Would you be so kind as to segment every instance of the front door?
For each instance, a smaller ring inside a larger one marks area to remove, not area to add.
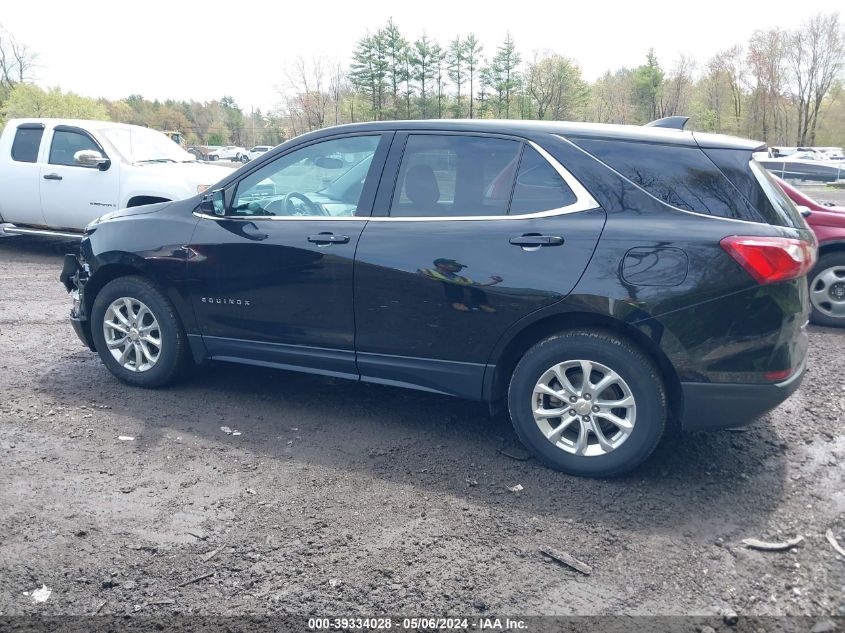
[[[586,268],[604,224],[605,213],[576,180],[539,147],[520,139],[481,135],[418,133],[397,134],[388,163],[395,171],[384,175],[373,216],[363,232],[356,257],[356,342],[358,368],[362,378],[376,382],[397,383],[470,398],[481,398],[482,379],[493,347],[505,331],[523,317],[568,295]]]
[[[357,376],[354,354],[353,264],[358,240],[371,211],[377,181],[391,135],[371,134],[338,137],[294,148],[269,163],[247,173],[241,180],[211,198],[218,206],[202,213],[191,242],[188,269],[189,289],[202,336],[210,356],[220,359],[236,359],[345,376]]]
[[[118,208],[119,198],[119,177],[120,161],[114,160],[103,168],[77,165],[74,158],[76,152],[83,150],[97,151],[107,157],[102,147],[86,131],[70,126],[56,126],[53,130],[46,163],[41,165],[40,194],[45,221],[50,227],[81,230],[89,223],[101,215]]]

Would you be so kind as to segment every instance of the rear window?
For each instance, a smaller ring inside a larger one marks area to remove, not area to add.
[[[11,154],[13,161],[35,163],[37,159],[42,136],[45,128],[40,127],[19,127],[16,132],[12,147]]]
[[[705,153],[722,171],[757,211],[762,220],[773,225],[797,228],[803,228],[804,222],[794,204],[775,183],[768,171],[752,159],[751,153],[742,150],[722,149],[705,149]]]
[[[702,151],[696,147],[588,139],[581,139],[575,141],[589,152],[656,198],[680,209],[704,213],[727,218],[760,221],[760,216],[737,189]]]

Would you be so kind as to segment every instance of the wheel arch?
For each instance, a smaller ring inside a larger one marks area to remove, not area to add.
[[[509,379],[519,360],[527,350],[540,341],[562,331],[584,328],[604,330],[625,338],[649,357],[655,364],[664,382],[667,394],[671,420],[680,420],[683,410],[683,396],[679,377],[670,360],[656,342],[634,326],[609,316],[586,312],[570,312],[550,315],[529,324],[514,334],[491,360],[487,367],[495,366],[491,376],[485,379],[484,392],[484,399],[489,402],[492,412],[498,411],[506,399]]]
[[[819,245],[818,250],[819,258],[830,253],[839,252],[845,252],[845,240],[840,241],[823,242]]]
[[[107,284],[117,278],[136,275],[152,281],[151,277],[137,263],[133,262],[120,261],[104,265],[97,268],[89,277],[84,286],[84,300],[85,314],[90,317],[94,302],[101,289]]]

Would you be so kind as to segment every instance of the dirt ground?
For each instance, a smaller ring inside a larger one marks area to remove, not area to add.
[[[57,280],[62,257],[74,244],[28,237],[0,239],[0,614],[215,614],[392,615],[505,614],[717,614],[728,608],[742,615],[810,615],[817,618],[845,615],[845,562],[824,536],[829,529],[845,546],[845,383],[845,331],[812,327],[808,375],[801,389],[782,406],[743,431],[668,436],[651,459],[631,476],[613,480],[580,480],[501,453],[524,454],[506,420],[488,418],[484,406],[422,393],[225,364],[206,366],[175,388],[150,392],[120,385],[76,338],[68,322],[69,298]],[[804,543],[788,552],[754,552],[740,542],[747,537],[780,541],[800,535]],[[547,560],[538,551],[549,547],[575,556],[593,567],[589,577]]]

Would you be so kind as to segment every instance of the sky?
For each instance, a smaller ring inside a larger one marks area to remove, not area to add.
[[[682,53],[702,63],[718,51],[746,41],[755,29],[794,28],[817,12],[832,12],[839,6],[837,0],[769,0],[712,0],[701,2],[659,0],[584,2],[511,1],[423,0],[419,2],[374,0],[301,2],[294,0],[195,1],[191,0],[88,1],[46,0],[34,1],[4,0],[0,16],[2,26],[39,55],[35,82],[43,86],[56,86],[88,96],[116,99],[139,93],[147,98],[207,101],[230,94],[243,109],[272,110],[279,102],[279,90],[286,85],[285,71],[294,59],[321,57],[347,65],[356,41],[393,18],[406,38],[415,39],[424,32],[444,45],[457,35],[474,32],[490,56],[509,30],[524,58],[531,58],[535,51],[550,50],[575,59],[590,82],[610,69],[639,66],[652,46],[665,69]]]

